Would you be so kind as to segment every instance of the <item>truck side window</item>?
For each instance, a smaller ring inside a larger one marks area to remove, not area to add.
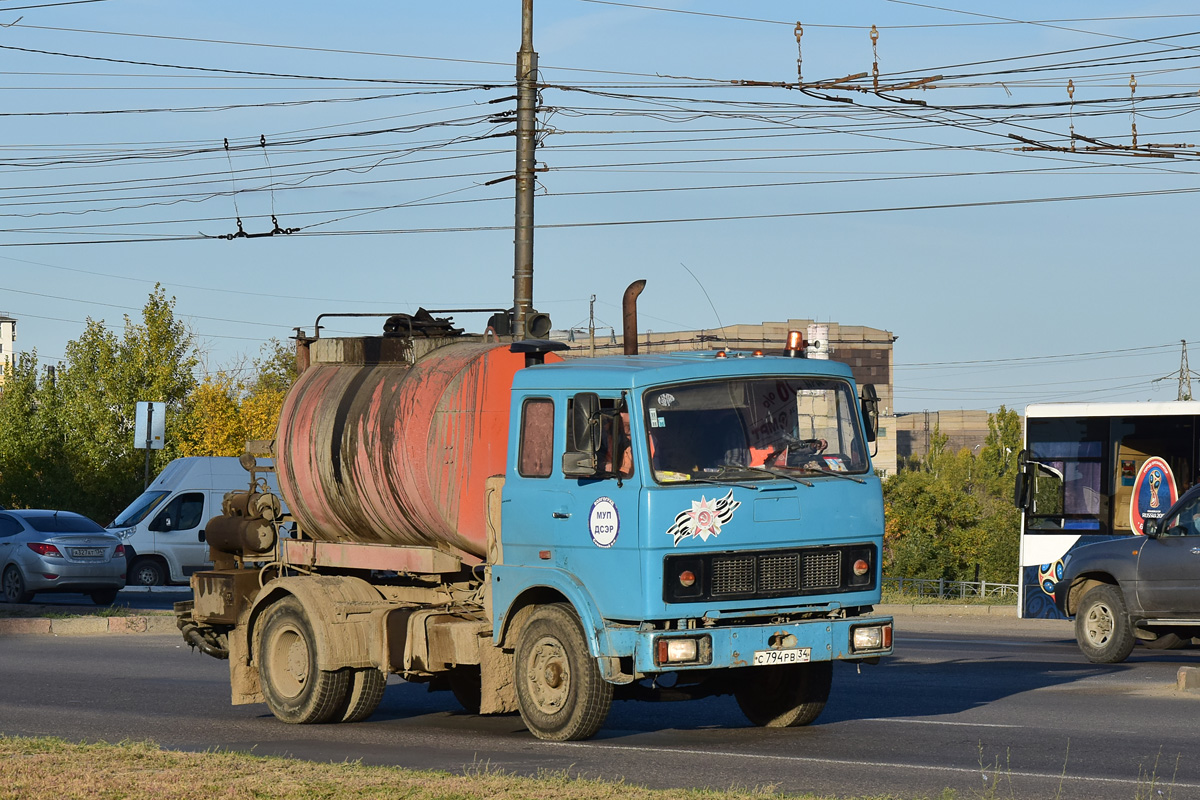
[[[518,473],[525,477],[550,477],[553,465],[554,406],[552,400],[545,398],[527,399],[522,408],[522,415],[518,464]]]

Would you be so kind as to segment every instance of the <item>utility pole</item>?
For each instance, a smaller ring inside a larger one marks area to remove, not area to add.
[[[516,63],[517,99],[514,254],[515,258],[514,283],[514,316],[513,335],[516,340],[525,339],[527,317],[532,305],[533,281],[535,164],[537,85],[537,54],[533,49],[533,0],[522,0],[522,40]]]
[[[589,308],[589,353],[590,357],[595,357],[595,331],[594,304],[596,299],[596,295],[590,295]]]
[[[1183,401],[1192,399],[1191,376],[1191,372],[1188,365],[1188,361],[1186,345],[1186,340],[1181,340],[1181,345],[1182,349],[1177,400]]]

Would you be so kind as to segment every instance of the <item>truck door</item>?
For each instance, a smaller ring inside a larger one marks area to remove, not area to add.
[[[1137,595],[1143,610],[1151,615],[1162,614],[1177,614],[1195,616],[1200,612],[1200,496],[1172,512],[1163,522],[1159,536],[1155,538],[1147,537],[1141,544],[1138,560],[1138,574]]]
[[[553,516],[554,530],[562,565],[583,583],[595,599],[603,617],[632,617],[640,613],[642,604],[641,563],[639,552],[639,520],[641,496],[639,476],[635,475],[629,412],[620,396],[606,397],[602,393],[599,406],[604,415],[598,464],[603,473],[594,478],[571,478],[556,470],[550,482],[564,500],[558,514]],[[624,440],[624,447],[618,447],[614,441],[614,428],[618,424],[622,429],[615,437]],[[568,398],[568,420],[572,401]],[[565,448],[570,437],[563,438]]]
[[[206,514],[206,493],[201,491],[185,491],[176,495],[158,513],[149,526],[155,537],[155,550],[165,556],[173,569],[179,569],[185,576],[208,566],[208,548],[203,535],[204,522],[211,514]]]
[[[634,459],[628,457],[622,477],[568,478],[562,473],[562,457],[567,447],[569,397],[532,397],[522,400],[515,475],[511,473],[504,490],[504,560],[506,564],[555,568],[568,573],[587,588],[603,616],[631,618],[640,612],[639,510],[640,488],[631,466]],[[615,414],[617,398],[602,398],[603,409]]]

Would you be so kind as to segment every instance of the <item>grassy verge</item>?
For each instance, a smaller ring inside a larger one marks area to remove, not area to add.
[[[64,619],[84,617],[164,616],[170,616],[173,612],[165,610],[133,609],[128,606],[120,605],[89,607],[54,606],[33,604],[13,605],[0,605],[0,618],[37,618]]]
[[[691,790],[650,790],[618,782],[594,780],[551,772],[534,778],[512,776],[483,766],[458,774],[361,765],[357,763],[327,764],[226,752],[190,753],[164,750],[151,743],[75,744],[53,738],[0,738],[0,800],[66,800],[104,798],[127,800],[211,800],[272,800],[320,798],[324,800],[363,800],[367,798],[415,800],[466,800],[470,798],[504,798],[510,800],[762,800],[766,798],[816,798],[812,795],[781,795],[768,788],[729,791]]]

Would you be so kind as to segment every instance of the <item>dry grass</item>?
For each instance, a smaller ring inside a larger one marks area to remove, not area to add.
[[[368,766],[356,763],[328,764],[227,752],[190,753],[165,750],[146,742],[76,744],[54,738],[0,738],[0,800],[272,800],[277,799],[364,800],[468,800],[476,798],[502,798],[506,800],[759,800],[801,796],[776,794],[770,787],[725,792],[702,790],[651,790],[617,782],[592,780],[559,773],[547,773],[534,777],[517,777],[481,765],[457,774]]]

